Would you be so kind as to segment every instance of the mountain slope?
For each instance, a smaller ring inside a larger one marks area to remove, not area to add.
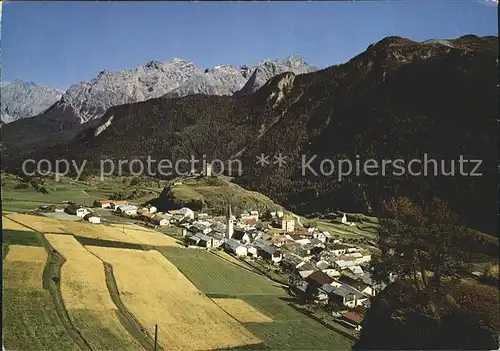
[[[59,100],[63,93],[54,88],[16,79],[4,85],[0,88],[1,104],[1,120],[6,123],[9,123],[22,118],[31,117],[43,112]]]
[[[276,72],[288,71],[297,72],[316,70],[310,66],[299,56],[274,61],[266,60],[253,66],[236,68],[229,66],[219,66],[203,70],[186,60],[175,58],[172,62],[164,63],[152,61],[135,69],[116,72],[103,71],[90,81],[74,84],[66,91],[59,101],[48,110],[41,114],[32,118],[12,124],[4,131],[7,136],[3,143],[5,148],[18,148],[17,152],[28,152],[53,145],[58,142],[71,140],[81,129],[97,124],[96,120],[104,115],[107,109],[113,106],[143,101],[163,96],[172,97],[177,97],[195,94],[224,95],[231,95],[243,88],[249,77],[253,72],[259,72],[269,65],[280,68]],[[257,85],[266,82],[259,78]],[[273,73],[266,71],[266,77]],[[90,124],[81,126],[86,123]]]
[[[498,128],[496,78],[497,37],[466,36],[455,40],[420,43],[397,37],[384,38],[345,64],[306,74],[284,73],[273,78],[254,93],[231,97],[195,95],[174,99],[162,98],[110,108],[96,126],[84,130],[71,143],[30,154],[34,158],[67,158],[88,161],[87,170],[99,170],[99,159],[146,159],[148,154],[154,159],[201,158],[226,160],[237,154],[243,165],[243,174],[235,180],[247,188],[261,192],[295,212],[329,211],[337,206],[353,212],[378,212],[383,201],[390,196],[408,196],[419,204],[435,196],[450,202],[455,210],[469,221],[469,225],[496,234],[497,221],[496,194],[490,190],[496,183]],[[350,176],[339,181],[336,173],[324,176],[302,172],[302,157],[318,156],[310,166],[318,172],[322,159],[337,160],[347,158],[355,162],[373,158],[378,161],[422,159],[424,153],[437,160],[482,159],[482,177],[450,176],[399,176],[388,174]],[[261,153],[272,156],[280,152],[287,157],[286,166],[279,168],[274,164],[261,168],[254,162]],[[8,150],[8,164],[11,170],[19,170],[19,153]]]

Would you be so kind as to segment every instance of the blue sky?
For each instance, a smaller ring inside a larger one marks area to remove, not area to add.
[[[311,2],[186,2],[9,2],[4,2],[1,27],[2,81],[9,81],[17,78],[64,89],[81,80],[89,80],[103,69],[112,70],[131,69],[150,60],[170,61],[174,57],[187,58],[203,68],[226,63],[236,65],[257,62],[265,58],[283,58],[291,54],[302,54],[309,63],[322,67],[345,62],[365,49],[370,44],[390,35],[397,35],[420,41],[433,38],[453,38],[467,34],[497,35],[497,5],[489,1],[431,1]]]

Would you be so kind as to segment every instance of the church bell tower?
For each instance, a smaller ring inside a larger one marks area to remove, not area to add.
[[[234,231],[234,222],[232,217],[231,204],[229,204],[228,209],[227,217],[226,234],[226,239],[228,239],[232,238]]]

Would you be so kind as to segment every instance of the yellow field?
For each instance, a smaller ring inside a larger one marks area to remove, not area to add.
[[[7,217],[3,216],[2,219],[2,228],[6,230],[23,231],[27,231],[32,232],[33,230],[13,221]]]
[[[134,314],[145,328],[151,331],[157,323],[159,330],[159,343],[166,349],[173,350],[201,350],[236,347],[246,345],[257,344],[262,341],[254,336],[243,326],[219,307],[211,300],[200,292],[180,271],[157,251],[144,251],[87,246],[87,249],[112,265],[114,274],[122,300],[128,310]]]
[[[8,350],[74,350],[79,349],[62,324],[57,314],[50,294],[48,290],[43,289],[42,277],[47,257],[45,249],[40,247],[28,246],[10,245],[9,250],[3,264],[3,298],[2,331],[3,343]]]
[[[106,283],[103,262],[85,249],[73,236],[65,235],[46,234],[45,236],[52,246],[68,260],[63,264],[61,271],[61,291],[65,306],[72,321],[77,329],[79,329],[83,336],[92,347],[99,350],[114,349],[124,349],[137,350],[142,349],[123,327],[117,318],[115,312],[117,308],[110,296]]]
[[[125,234],[134,239],[138,243],[155,246],[179,246],[176,240],[171,237],[161,233],[134,225],[130,225],[112,224],[111,226],[120,230],[124,230]]]
[[[5,262],[28,262],[35,263],[38,268],[33,272],[30,273],[31,276],[36,277],[35,279],[39,281],[41,287],[41,274],[43,270],[44,265],[47,259],[47,255],[45,249],[41,247],[26,246],[16,245],[10,245],[8,253]]]
[[[218,298],[212,300],[229,314],[237,320],[242,323],[268,323],[273,322],[273,320],[259,311],[248,304],[244,301],[239,299],[225,298]]]
[[[17,213],[13,213],[6,216],[11,219],[21,223],[26,226],[40,232],[47,233],[66,233],[64,227],[58,220],[46,217],[30,215]]]
[[[140,244],[137,240],[127,234],[122,232],[121,227],[120,229],[106,225],[100,224],[92,224],[88,222],[82,221],[67,221],[61,220],[61,223],[67,231],[75,235],[85,237],[129,243]]]

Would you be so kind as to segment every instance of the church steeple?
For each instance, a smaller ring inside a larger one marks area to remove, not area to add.
[[[229,239],[233,236],[234,230],[234,226],[232,214],[231,205],[229,202],[227,216],[226,234],[226,238]]]

